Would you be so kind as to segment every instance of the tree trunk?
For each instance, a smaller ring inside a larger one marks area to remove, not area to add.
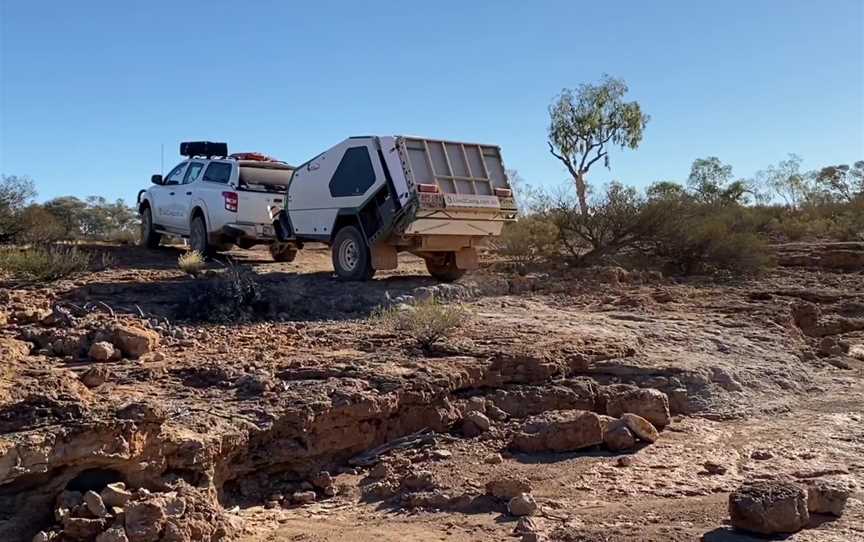
[[[579,202],[580,210],[583,216],[588,216],[587,191],[587,187],[585,177],[585,172],[580,172],[573,178],[576,185],[578,201]]]

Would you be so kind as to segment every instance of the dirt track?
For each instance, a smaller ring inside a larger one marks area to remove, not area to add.
[[[648,274],[580,273],[528,277],[486,268],[451,286],[438,286],[424,274],[421,260],[407,258],[398,272],[363,285],[339,283],[331,276],[328,252],[310,249],[291,264],[272,264],[265,251],[236,252],[235,259],[254,266],[273,297],[269,317],[255,323],[195,326],[174,319],[193,281],[175,269],[177,251],[110,247],[116,267],[49,287],[7,288],[4,302],[8,313],[55,305],[93,308],[65,323],[15,323],[4,328],[5,363],[0,386],[0,539],[26,539],[53,523],[51,502],[68,484],[92,484],[95,474],[164,492],[177,480],[214,495],[239,537],[246,540],[501,540],[510,536],[516,523],[499,501],[483,496],[486,482],[507,475],[526,479],[541,508],[537,523],[551,540],[748,540],[725,525],[727,494],[744,480],[840,477],[864,486],[864,372],[855,347],[864,340],[856,325],[864,315],[864,275],[782,268],[757,281],[719,285],[708,281],[674,282]],[[626,383],[667,392],[674,420],[656,443],[622,455],[596,448],[564,454],[510,453],[507,443],[528,416],[561,409],[603,410],[605,390]],[[411,346],[404,337],[379,328],[366,317],[381,303],[429,294],[465,303],[473,317],[457,334],[428,353]],[[118,322],[158,327],[160,346],[138,359],[97,363],[51,350],[60,336],[93,334]],[[368,449],[421,430],[431,430],[411,446],[383,455],[384,463],[395,466],[383,479],[423,478],[423,485],[373,499],[369,467],[353,468],[351,460]],[[791,540],[864,540],[864,494],[855,494],[842,518],[813,517],[813,528],[794,535]],[[840,329],[849,351],[826,351],[822,339],[794,324],[792,307],[809,300],[821,308],[820,330]],[[467,438],[459,431],[462,415],[479,404],[491,405],[507,414],[479,437]],[[286,496],[315,487],[317,502],[300,506],[280,505]],[[333,474],[334,497],[310,482],[322,468]],[[54,341],[48,349],[17,339],[48,335]],[[493,453],[503,454],[500,465],[484,462]],[[90,378],[95,365],[101,372],[96,386]]]

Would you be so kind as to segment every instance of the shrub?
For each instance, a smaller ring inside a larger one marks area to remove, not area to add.
[[[501,236],[495,243],[496,249],[500,254],[522,263],[532,262],[553,256],[559,252],[558,229],[548,216],[539,214],[522,217],[516,222],[506,224]]]
[[[680,202],[674,205],[665,205],[656,211],[666,218],[655,238],[654,254],[665,259],[679,272],[686,274],[708,272],[719,269],[744,274],[757,272],[770,263],[767,241],[759,232],[763,226],[762,217],[753,213],[751,209],[736,204],[722,205],[693,202]]]
[[[236,266],[229,268],[215,278],[195,281],[192,286],[188,299],[178,306],[176,313],[179,318],[194,321],[220,323],[249,320],[267,314],[269,307],[256,274],[250,267]]]
[[[402,305],[389,308],[380,312],[376,317],[377,321],[385,327],[408,336],[420,347],[427,351],[436,342],[452,335],[454,331],[468,320],[469,314],[465,308],[457,304],[444,304],[431,297],[425,300],[419,301],[412,305]]]
[[[11,274],[17,278],[38,281],[51,281],[67,277],[76,273],[88,270],[95,265],[104,267],[110,264],[110,260],[104,253],[99,261],[93,253],[81,250],[73,246],[38,246],[25,248],[5,248],[0,251],[0,269]]]
[[[178,267],[184,272],[192,276],[197,276],[205,266],[204,260],[201,254],[197,251],[193,250],[185,253],[178,257]]]

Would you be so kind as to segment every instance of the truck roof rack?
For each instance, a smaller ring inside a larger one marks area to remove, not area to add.
[[[228,157],[228,152],[227,143],[221,142],[197,141],[191,142],[180,142],[180,154],[187,157],[202,156],[208,158],[215,157]]]

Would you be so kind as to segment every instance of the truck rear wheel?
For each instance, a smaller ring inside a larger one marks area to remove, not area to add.
[[[205,220],[202,216],[197,216],[192,219],[190,230],[189,244],[192,249],[200,254],[205,258],[211,257],[214,251],[208,242],[208,237]]]
[[[426,266],[428,271],[433,278],[443,282],[453,282],[459,279],[465,274],[465,270],[459,269],[456,265],[455,252],[449,252],[425,258]]]
[[[149,206],[146,206],[141,214],[141,241],[144,246],[151,249],[155,249],[159,246],[162,236],[153,229],[152,212]]]
[[[376,270],[372,267],[370,250],[359,230],[353,226],[346,226],[339,230],[331,247],[333,266],[338,276],[344,280],[355,281],[365,281],[371,279]]]

